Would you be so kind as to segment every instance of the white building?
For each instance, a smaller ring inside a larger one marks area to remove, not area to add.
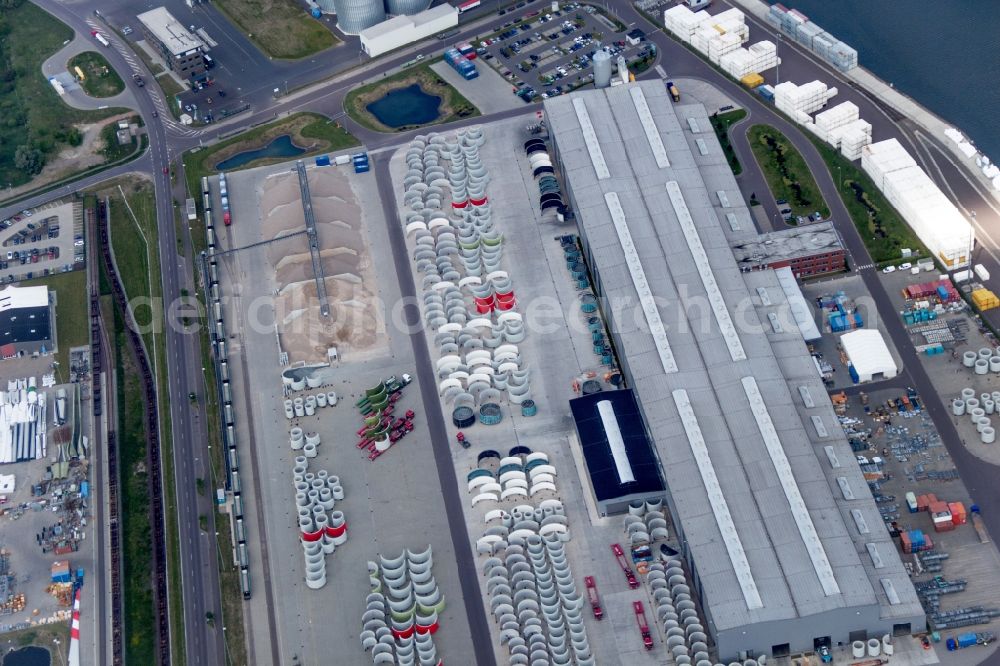
[[[869,382],[875,380],[889,379],[896,376],[898,369],[892,356],[880,332],[876,329],[859,329],[845,334],[841,338],[844,349],[856,372],[860,382]]]
[[[363,51],[373,58],[403,46],[420,40],[458,25],[458,10],[450,4],[442,4],[413,15],[400,15],[361,31],[359,35]]]

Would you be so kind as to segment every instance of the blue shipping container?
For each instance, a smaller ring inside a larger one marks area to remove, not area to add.
[[[89,485],[88,481],[82,481],[80,487],[80,493],[82,498],[86,498],[89,497]]]
[[[370,166],[367,164],[362,165],[360,164],[355,164],[354,168],[356,173],[362,173],[370,171]]]
[[[318,156],[315,160],[316,166],[330,166],[330,158],[326,154],[322,156]]]
[[[857,371],[853,365],[848,366],[849,372],[852,382],[856,384],[860,382],[860,377]]]
[[[957,643],[959,648],[962,648],[974,646],[977,644],[977,637],[975,633],[969,632],[961,634],[957,637]]]
[[[947,289],[943,286],[937,286],[937,292],[938,296],[943,300],[947,300],[949,293]]]

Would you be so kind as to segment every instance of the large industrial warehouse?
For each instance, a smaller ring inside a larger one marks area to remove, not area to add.
[[[546,117],[584,247],[628,384],[635,394],[667,488],[667,502],[721,662],[732,661],[743,653],[772,656],[923,630],[924,613],[838,422],[793,318],[787,316],[787,300],[773,271],[740,272],[729,244],[735,238],[756,233],[703,106],[672,103],[660,80],[548,99],[545,104]]]

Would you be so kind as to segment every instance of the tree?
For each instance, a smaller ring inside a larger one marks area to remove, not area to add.
[[[0,9],[14,9],[18,8],[22,3],[23,5],[23,0],[0,0]]]
[[[31,175],[37,175],[42,169],[44,165],[44,157],[41,151],[28,144],[24,144],[17,147],[15,154],[15,167]]]

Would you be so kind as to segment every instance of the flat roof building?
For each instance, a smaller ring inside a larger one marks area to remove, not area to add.
[[[186,78],[201,78],[206,70],[203,57],[205,46],[201,39],[192,33],[172,16],[166,8],[161,6],[137,15],[147,42],[156,48],[172,70]]]
[[[764,233],[752,238],[741,238],[732,243],[733,254],[739,267],[744,270],[789,267],[796,276],[800,278],[842,271],[846,269],[846,254],[843,242],[831,221],[827,221],[803,226]]]
[[[12,285],[0,291],[0,354],[5,359],[20,353],[33,354],[53,350],[51,320],[48,287],[42,286],[19,287]]]
[[[772,656],[891,634],[909,634],[925,627],[924,612],[835,415],[797,326],[770,318],[788,303],[774,271],[741,272],[730,248],[731,234],[752,234],[752,221],[702,105],[672,103],[660,80],[559,96],[545,102],[546,118],[580,237],[618,354],[626,385],[632,388],[661,467],[669,508],[720,662],[733,661],[741,651]]]
[[[585,395],[569,401],[599,515],[606,516],[627,512],[629,502],[642,502],[663,499],[664,487],[659,472],[659,465],[651,448],[633,392],[629,388]]]
[[[359,35],[362,48],[369,56],[376,57],[400,47],[420,40],[458,25],[458,9],[450,4],[444,3],[412,15],[401,14],[360,31]]]

